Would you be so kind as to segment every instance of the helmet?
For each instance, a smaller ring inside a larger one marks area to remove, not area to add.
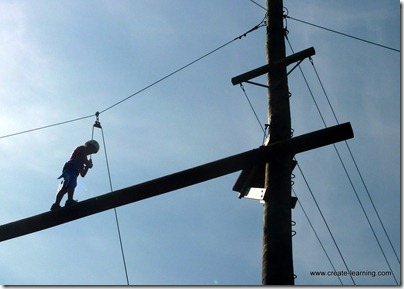
[[[99,147],[100,147],[97,141],[93,140],[89,140],[91,141],[87,141],[85,144],[85,146],[90,147],[94,149],[94,153],[97,153],[99,151]]]

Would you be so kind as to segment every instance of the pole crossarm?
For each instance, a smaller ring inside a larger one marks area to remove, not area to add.
[[[353,132],[350,123],[346,123],[317,131],[265,146],[192,168],[159,178],[82,201],[75,205],[44,213],[9,223],[0,226],[0,242],[49,228],[78,219],[114,208],[156,196],[219,177],[242,170],[256,164],[266,163],[280,154],[295,154],[348,139],[353,137]]]
[[[268,73],[270,69],[278,66],[287,66],[295,62],[303,60],[308,57],[314,56],[316,50],[312,47],[284,58],[265,65],[237,76],[231,79],[232,84],[235,85],[245,82],[262,75]]]

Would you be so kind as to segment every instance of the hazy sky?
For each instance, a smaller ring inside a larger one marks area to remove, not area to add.
[[[242,90],[231,83],[231,78],[266,64],[265,27],[250,33],[145,90],[150,85],[204,55],[240,36],[261,22],[265,15],[265,0],[181,0],[15,1],[3,0],[0,4],[0,165],[2,173],[0,180],[1,225],[48,211],[54,200],[62,167],[75,147],[90,139],[96,112],[100,110],[113,189],[123,188],[258,147],[262,144],[263,132]],[[240,199],[232,189],[239,172],[122,207],[117,210],[130,285],[261,285],[263,207],[258,200]],[[356,136],[347,142],[396,253],[400,256],[400,52],[356,40],[293,20],[287,19],[288,39],[295,52],[314,46],[316,53],[312,60],[339,122],[350,122]],[[348,173],[348,179],[333,145],[296,155],[301,171],[296,167],[293,189],[301,201],[291,213],[294,221],[293,254],[296,285],[353,285],[351,277],[311,276],[312,271],[334,271],[304,213],[303,208],[337,272],[350,270],[370,272],[367,276],[352,276],[357,285],[395,285],[393,276],[371,276],[371,272],[393,272],[397,281],[401,280],[400,265],[379,221],[345,143],[338,143],[337,147]],[[126,285],[126,280],[114,212],[111,210],[49,229],[0,243],[0,284],[19,285]],[[283,0],[289,16],[400,50],[400,2],[368,0],[301,1]],[[309,90],[299,68],[288,75],[292,123],[295,137],[324,127],[317,105],[328,127],[337,124],[311,62],[307,59],[301,65]],[[75,196],[80,201],[110,192],[103,144],[99,154],[93,156],[94,167],[85,178],[79,178]],[[262,87],[243,84],[262,126],[267,123],[267,90]],[[77,121],[17,135],[9,135],[84,117]],[[101,131],[96,129],[94,137],[102,144]],[[253,80],[265,84],[264,76]],[[136,93],[121,104],[111,106]],[[287,42],[287,55],[293,54]],[[376,239],[366,218],[372,225]]]

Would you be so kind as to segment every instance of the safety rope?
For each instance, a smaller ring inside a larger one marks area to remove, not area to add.
[[[107,152],[104,135],[103,130],[103,129],[99,120],[99,112],[97,111],[95,115],[96,116],[96,120],[92,128],[92,139],[91,137],[92,141],[94,137],[94,128],[99,128],[101,131],[102,138],[107,169],[110,187],[111,193],[113,190],[112,181],[110,171]],[[126,260],[124,252],[123,244],[120,229],[118,216],[116,208],[114,208],[115,219],[116,223],[120,246],[123,261],[124,269],[127,283],[128,287],[130,284],[127,269]],[[91,160],[91,156],[90,154],[90,158]]]

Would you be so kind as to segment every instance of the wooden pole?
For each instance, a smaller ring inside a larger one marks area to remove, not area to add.
[[[266,191],[264,199],[263,241],[262,280],[262,285],[294,285],[294,278],[292,248],[291,211],[291,181],[292,155],[281,155],[266,165],[265,183]],[[286,66],[278,66],[268,71],[268,112],[269,144],[286,140],[291,138],[291,124],[289,100],[289,93],[287,79]],[[267,0],[267,63],[273,63],[285,58],[285,31],[283,25],[283,0]]]

